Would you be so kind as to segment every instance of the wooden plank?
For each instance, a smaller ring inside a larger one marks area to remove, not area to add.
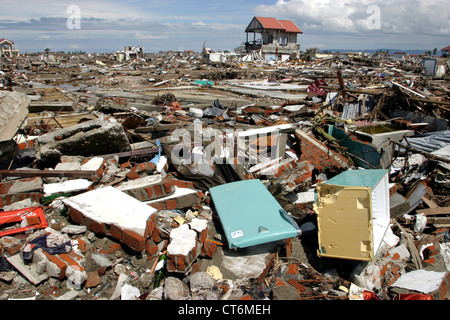
[[[434,215],[441,215],[450,214],[450,207],[436,207],[438,208],[433,208],[417,210],[418,215],[423,213],[425,216]]]
[[[96,171],[79,170],[0,170],[0,177],[34,177],[38,176],[45,177],[68,177],[87,178],[95,177]]]
[[[427,224],[450,224],[450,217],[427,217]]]
[[[438,208],[439,206],[433,201],[424,197],[421,198],[424,203],[430,208]]]

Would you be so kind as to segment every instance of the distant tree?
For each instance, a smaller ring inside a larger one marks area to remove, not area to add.
[[[433,53],[433,55],[436,55],[438,49],[436,48],[434,48]]]
[[[50,52],[50,48],[46,48],[45,51],[46,52]]]

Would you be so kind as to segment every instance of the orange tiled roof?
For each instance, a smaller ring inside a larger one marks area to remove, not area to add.
[[[255,17],[261,24],[265,29],[277,30],[281,30],[287,32],[299,33],[303,33],[295,24],[295,23],[290,20],[279,20],[275,18],[267,17]]]

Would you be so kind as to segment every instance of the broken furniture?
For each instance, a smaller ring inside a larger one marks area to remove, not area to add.
[[[364,261],[373,261],[381,244],[390,222],[390,212],[388,178],[388,170],[382,169],[374,169],[370,170],[348,170],[317,186],[316,191],[315,209],[317,214],[319,250],[318,255],[322,257],[330,257]]]
[[[242,248],[261,244],[295,237],[301,234],[300,228],[290,215],[284,210],[259,179],[252,179],[228,183],[213,187],[209,189],[213,203],[218,214],[227,239],[229,248]]]

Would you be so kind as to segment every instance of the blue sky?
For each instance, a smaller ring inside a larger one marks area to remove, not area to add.
[[[21,52],[37,52],[49,48],[55,51],[113,52],[122,49],[126,45],[143,45],[145,53],[172,50],[189,50],[200,51],[204,42],[215,51],[232,50],[245,41],[245,28],[254,16],[264,16],[293,20],[304,32],[298,39],[302,50],[313,47],[324,49],[374,49],[383,48],[404,49],[440,49],[450,44],[450,12],[448,0],[258,0],[208,0],[122,0],[100,0],[96,1],[76,0],[47,1],[39,0],[0,0],[0,37],[12,40]],[[73,22],[77,12],[67,10],[74,5],[78,8],[81,19],[79,29],[69,28],[67,22]]]

